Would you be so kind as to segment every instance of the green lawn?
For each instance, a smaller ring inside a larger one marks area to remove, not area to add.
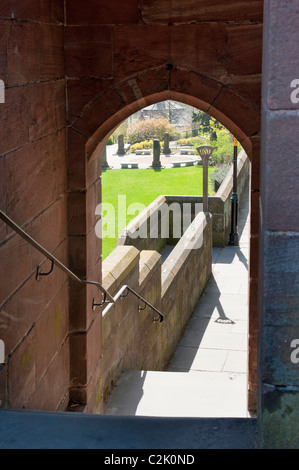
[[[196,166],[192,167],[188,167],[164,169],[157,171],[150,169],[140,169],[108,170],[103,172],[102,177],[102,202],[111,204],[107,211],[103,212],[103,230],[108,236],[104,237],[102,241],[103,242],[102,255],[104,260],[113,249],[114,249],[120,232],[139,212],[131,215],[127,214],[127,210],[128,206],[134,203],[140,203],[146,206],[152,202],[160,195],[202,195],[202,166]],[[214,192],[210,184],[209,194],[213,194]],[[119,222],[117,218],[121,215],[123,220]],[[213,172],[213,166],[208,171]],[[117,213],[120,206],[120,214]]]

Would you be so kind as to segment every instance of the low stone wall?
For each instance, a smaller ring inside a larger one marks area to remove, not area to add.
[[[189,220],[189,224],[201,208],[199,207],[203,202],[203,196],[161,195],[132,221],[120,235],[117,244],[121,246],[126,245],[135,246],[138,250],[147,249],[156,250],[160,252],[166,244],[176,244],[184,232],[184,227],[190,225],[185,223],[185,219]],[[213,230],[212,237],[214,247],[222,247],[227,245],[231,228],[231,200],[233,185],[233,168],[231,167],[225,179],[214,196],[209,196],[209,211],[212,215],[213,221]],[[239,200],[239,204],[241,204],[249,184],[250,166],[250,162],[246,153],[242,150],[238,155],[237,176],[237,191]],[[180,207],[179,211],[183,216],[181,219],[180,236],[176,235],[173,222],[173,215],[176,209],[176,205]],[[155,237],[149,236],[138,236],[138,234],[149,234],[151,229],[156,236]],[[169,226],[169,230],[164,229]]]
[[[167,365],[211,273],[212,247],[211,237],[212,229],[212,217],[200,212],[165,262],[161,265],[161,255],[155,250],[140,250],[132,246],[119,246],[103,261],[103,284],[110,294],[115,295],[122,285],[128,285],[163,313],[164,321],[160,323],[158,314],[147,306],[144,310],[138,310],[139,300],[131,293],[105,308],[102,315],[101,356],[100,362],[94,375],[96,380],[91,389],[91,398],[88,402],[88,412],[101,412],[105,400],[123,371],[132,369],[143,370],[163,370]]]

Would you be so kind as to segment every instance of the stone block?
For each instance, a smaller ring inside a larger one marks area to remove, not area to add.
[[[32,271],[31,246],[23,239],[16,235],[12,237],[0,247],[2,280],[0,287],[0,303],[2,304],[18,289],[24,281],[27,278],[31,275]],[[8,275],[8,273],[12,273],[12,269],[14,274]]]
[[[73,129],[68,128],[67,133],[68,157],[68,183],[69,189],[85,189],[86,185],[85,174],[85,147],[86,139],[79,133]]]
[[[86,191],[69,191],[67,196],[68,198],[68,215],[67,222],[69,234],[74,235],[82,235],[86,234],[87,229],[86,224]]]
[[[245,0],[239,1],[237,9],[234,0],[225,1],[225,7],[217,0],[210,1],[208,6],[203,3],[198,4],[196,0],[187,3],[183,3],[179,0],[168,0],[162,2],[158,0],[141,0],[141,16],[143,21],[147,24],[162,24],[166,25],[180,23],[187,23],[209,21],[239,21],[244,19],[254,21],[262,21],[263,17],[263,4],[262,0],[256,0],[250,3]]]
[[[292,353],[298,357],[298,351],[296,355],[295,348],[291,346],[293,340],[296,339],[299,345],[299,325],[289,325],[285,326],[269,325],[264,325],[263,330],[263,348],[262,357],[263,365],[260,372],[262,381],[268,384],[278,384],[284,387],[298,387],[299,383],[299,374],[298,376],[299,363],[292,363]]]
[[[35,362],[35,374],[37,383],[43,375],[67,337],[68,331],[68,285],[65,284],[57,295],[42,314],[36,323],[36,351],[38,351]],[[44,335],[46,331],[48,335]]]
[[[1,155],[28,143],[29,139],[29,130],[28,117],[29,109],[27,92],[28,94],[28,89],[21,88],[10,88],[5,90],[5,103],[0,105],[0,117],[3,124],[1,128],[0,153]]]
[[[116,81],[120,81],[124,79],[149,68],[155,68],[166,65],[169,61],[169,31],[162,27],[158,26],[153,27],[149,27],[140,24],[131,26],[126,25],[114,27],[114,77]],[[128,62],[128,56],[130,59]]]
[[[101,187],[101,179],[97,174],[97,178],[92,185],[88,187],[86,194],[86,202],[87,212],[86,217],[87,221],[86,223],[87,233],[91,230],[95,230],[95,226],[99,217],[96,213],[96,208],[101,201],[102,188]]]
[[[250,238],[250,258],[249,262],[250,270],[250,277],[253,279],[258,279],[258,267],[259,247],[259,236],[257,235],[251,235]]]
[[[113,294],[124,284],[125,280],[134,269],[136,267],[138,267],[140,254],[138,250],[134,247],[124,246],[118,246],[113,251],[103,262],[103,286]],[[106,277],[109,272],[113,277],[113,284],[108,284],[109,281]],[[136,270],[137,276],[137,286],[138,284],[138,274],[139,270]]]
[[[69,269],[75,273],[79,278],[84,278],[86,275],[87,261],[86,263],[87,257],[87,250],[86,235],[69,235]]]
[[[107,92],[104,96],[102,96],[91,105],[80,117],[74,124],[74,128],[87,137],[93,136],[100,127],[102,125],[108,121],[107,131],[105,134],[105,138],[117,124],[119,125],[122,120],[119,113],[124,106],[123,101],[117,90],[113,88]],[[111,124],[108,120],[113,119],[115,113],[116,114],[117,122]],[[101,142],[100,138],[97,143]],[[101,103],[99,107],[99,99]],[[124,116],[128,118],[128,115]],[[95,134],[95,140],[97,139]]]
[[[263,248],[263,263],[262,267],[263,273],[263,300],[264,304],[263,319],[264,325],[275,325],[280,326],[297,325],[298,321],[298,289],[299,275],[298,268],[299,262],[298,258],[299,248],[299,236],[296,232],[279,233],[281,232],[267,233],[263,234],[262,246]]]
[[[8,22],[2,21],[0,23],[0,34],[1,38],[0,51],[0,76],[4,83],[7,83],[7,46],[9,34],[9,26]],[[0,105],[3,106],[3,104]]]
[[[31,236],[42,246],[52,254],[56,249],[67,237],[68,230],[67,223],[67,213],[66,196],[62,196],[46,210],[33,220],[31,224]],[[32,252],[32,262],[34,268],[47,258],[33,247]],[[45,267],[44,271],[48,271]],[[65,257],[63,257],[64,261]]]
[[[298,128],[299,116],[292,111],[276,113],[263,110],[264,139],[261,157],[261,193],[264,217],[263,221],[265,229],[275,231],[299,231],[299,218],[294,216],[294,208],[298,207],[299,203],[299,194],[297,190],[297,175],[294,169],[297,165],[297,150],[298,146],[296,129]]]
[[[67,340],[58,351],[45,373],[37,385],[36,389],[28,401],[27,406],[28,409],[36,410],[55,411],[66,411],[69,400],[69,346]]]
[[[239,25],[227,26],[227,48],[228,54],[226,67],[228,74],[237,75],[248,75],[261,74],[262,64],[262,50],[263,28],[262,24],[251,25]]]
[[[54,133],[57,129],[57,124],[60,120],[60,128],[64,127],[63,122],[65,115],[64,111],[65,103],[64,91],[65,87],[64,79],[60,81],[37,84],[28,86],[27,96],[29,107],[29,120],[28,124],[29,130],[29,140],[33,141],[46,136],[51,133]]]
[[[234,135],[238,136],[239,131],[233,129],[229,122],[225,122],[228,118],[233,123],[237,124],[248,137],[260,131],[260,115],[248,102],[242,99],[230,90],[228,88],[222,87],[221,91],[214,101],[213,106],[216,110],[216,117],[217,115],[217,110],[224,114],[224,120],[220,121],[229,128]]]
[[[85,330],[87,326],[86,319],[87,293],[88,286],[87,288],[84,284],[80,284],[76,281],[71,279],[69,281],[69,288],[70,292],[69,297],[69,308],[70,312],[69,319],[69,328],[70,332],[76,332],[80,331]]]
[[[51,10],[50,11],[51,15],[51,19],[52,23],[60,23],[64,24],[65,19],[64,8],[64,0],[51,0],[51,7],[50,5]]]
[[[2,2],[0,8],[0,16],[12,20],[12,19],[19,20],[29,20],[39,22],[47,22],[51,21],[51,10],[52,4],[55,4],[57,9],[58,4],[63,2],[60,0],[44,0],[42,3],[38,0],[13,0]]]
[[[99,28],[98,26],[89,25],[87,26],[78,26],[74,27],[68,26],[65,33],[65,53],[66,73],[68,77],[98,77],[105,78],[112,76],[112,28],[108,26],[103,26]]]
[[[93,374],[100,358],[102,353],[102,316],[101,312],[98,312],[89,328],[87,335],[87,381],[89,382],[91,377]]]
[[[138,23],[139,19],[139,4],[138,0],[130,0],[124,8],[122,2],[116,1],[107,3],[103,2],[99,4],[98,0],[92,0],[85,4],[80,2],[75,4],[71,1],[66,1],[66,11],[67,21],[69,25],[101,25],[134,23]]]
[[[56,78],[60,78],[64,76],[63,30],[62,26],[56,26],[48,24],[41,24],[26,22],[12,22],[8,44],[8,48],[7,85],[15,85],[35,82],[48,79]]]
[[[272,2],[267,0],[265,3],[265,10],[267,13],[265,28],[263,63],[264,74],[262,95],[265,102],[265,106],[270,110],[293,109],[298,109],[298,103],[293,103],[291,99],[292,91],[297,95],[296,90],[298,86],[292,89],[291,84],[294,79],[298,79],[298,73],[299,61],[294,44],[296,44],[297,32],[297,26],[299,19],[299,14],[296,0],[292,0],[286,3],[280,0]]]
[[[258,112],[260,112],[261,102],[261,76],[259,74],[244,78],[235,78],[230,77],[228,80],[229,84],[229,87],[235,91],[239,94],[246,100],[251,103],[254,109]]]
[[[97,97],[102,95],[112,84],[112,79],[109,78],[100,80],[96,79],[88,78],[90,79],[81,78],[83,79],[67,79],[68,103],[68,107],[67,111],[68,115],[68,123],[70,124],[77,118],[81,115],[84,110],[84,108],[91,104]]]
[[[170,42],[171,46],[170,57],[170,62],[175,66],[189,70],[198,70],[202,74],[209,77],[219,78],[225,73],[224,60],[226,53],[226,29],[224,24],[218,23],[208,23],[197,25],[193,24],[179,25],[173,25],[170,29]],[[188,41],[184,40],[188,36]]]
[[[11,357],[9,363],[8,385],[9,389],[9,403],[12,408],[23,408],[34,392],[36,387],[35,365],[38,352],[36,346],[36,330],[34,327],[24,339]]]
[[[0,394],[1,408],[9,407],[8,402],[8,384],[7,386],[8,378],[8,368],[7,364],[0,366]]]
[[[7,354],[10,354],[28,333],[35,322],[63,285],[67,279],[66,275],[58,268],[54,268],[53,272],[50,276],[42,278],[40,281],[36,281],[35,272],[31,276],[13,296],[1,307],[0,312],[1,319],[0,328],[0,336],[5,342]],[[63,242],[55,252],[55,256],[64,261],[66,250],[66,242]],[[42,267],[46,272],[50,265],[46,264]]]
[[[36,141],[30,145],[9,154],[6,158],[7,201],[7,214],[20,225],[22,225],[45,209],[65,191],[66,187],[65,144],[65,132],[62,131],[57,134],[50,135],[44,139]],[[34,174],[34,178],[24,178],[24,174]]]
[[[87,335],[86,331],[82,331],[82,332],[70,334],[69,338],[70,354],[70,384],[71,388],[75,388],[79,389],[85,387],[87,383]]]

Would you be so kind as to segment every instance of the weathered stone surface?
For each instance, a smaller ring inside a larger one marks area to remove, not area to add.
[[[9,366],[9,380],[8,384],[10,392],[9,396],[10,406],[13,408],[22,408],[33,394],[36,387],[35,363],[38,353],[36,349],[36,329],[34,328],[29,335],[25,337],[19,348],[18,348],[10,359]],[[22,393],[19,393],[21,389]]]
[[[43,375],[55,356],[57,351],[60,349],[66,338],[68,333],[68,298],[67,293],[69,285],[65,284],[64,285],[58,294],[53,299],[49,305],[37,321],[35,326],[36,330],[36,349],[38,352],[35,363],[35,373],[37,382]],[[47,330],[47,336],[45,339],[43,332]]]
[[[69,400],[69,362],[70,358],[69,353],[69,345],[67,340],[58,351],[56,355],[43,376],[37,385],[36,389],[26,405],[28,409],[37,410],[44,410],[51,411],[55,410],[60,411],[66,411]]]
[[[75,27],[67,27],[65,35],[66,73],[68,77],[98,77],[105,78],[112,76],[112,28],[105,26],[101,27],[91,26],[79,26]]]
[[[65,127],[65,83],[63,79],[59,81],[51,82],[28,86],[28,90],[27,95],[29,111],[29,140],[33,141],[38,139]]]
[[[7,209],[8,215],[20,225],[26,222],[44,210],[66,190],[65,145],[65,131],[60,132],[49,136],[44,139],[34,142],[31,146],[27,146],[9,154],[6,158],[7,202]],[[24,173],[36,176],[30,179],[24,178]]]
[[[29,124],[28,120],[29,108],[27,92],[21,87],[16,88],[10,88],[5,90],[5,103],[0,105],[0,117],[2,124],[1,128],[0,151],[1,155],[28,143],[29,139]]]
[[[63,22],[64,17],[63,10],[63,0],[43,0],[42,2],[38,0],[13,0],[9,1],[5,0],[1,2],[0,11],[0,17],[11,19],[26,20],[30,20],[42,22]]]
[[[298,85],[294,88],[291,87],[292,80],[298,79],[299,58],[295,47],[298,30],[299,13],[296,0],[291,0],[286,3],[282,1],[271,2],[267,0],[265,3],[265,10],[267,13],[267,20],[265,26],[265,33],[263,61],[264,76],[263,85],[263,97],[268,108],[273,110],[286,109],[298,109],[298,103],[292,103],[291,94],[298,89]]]
[[[3,83],[7,83],[7,46],[9,34],[9,26],[7,22],[0,22],[0,34],[1,38],[0,51],[0,78],[5,82]]]
[[[224,86],[221,91],[213,103],[213,107],[223,112],[224,116],[225,116],[223,124],[226,125],[225,119],[230,119],[232,123],[239,125],[241,129],[245,135],[250,136],[260,131],[260,115],[254,110],[250,104],[243,100],[237,95],[226,88]],[[238,138],[238,131],[234,132],[234,130],[228,122],[227,127],[230,128],[232,133]],[[247,116],[247,120],[244,119],[245,115]]]
[[[15,269],[14,276],[5,276],[4,274],[0,287],[0,300],[1,304],[22,284],[23,280],[30,276],[32,272],[31,247],[26,241],[15,235],[6,242],[3,243],[0,248],[1,252],[1,269],[3,273],[9,273],[13,266],[18,268]]]
[[[15,85],[55,78],[60,78],[64,76],[63,30],[61,26],[24,22],[12,22],[8,45],[7,53],[9,58],[7,69],[8,76],[7,81],[7,85]]]
[[[71,124],[74,120],[80,116],[86,106],[90,105],[95,99],[106,91],[110,87],[112,83],[112,79],[104,79],[100,80],[94,79],[67,79],[68,103],[68,117],[68,123]]]
[[[68,186],[70,190],[75,189],[85,189],[86,185],[85,174],[85,167],[86,169],[85,160],[85,138],[73,129],[68,127],[67,134],[68,156]]]
[[[260,74],[262,66],[262,50],[263,28],[262,24],[258,24],[256,25],[246,25],[227,27],[227,52],[228,50],[227,64],[226,68],[228,73],[234,75],[247,75]]]
[[[131,0],[124,5],[120,2],[116,1],[110,2],[98,2],[98,0],[92,0],[87,3],[77,2],[74,3],[72,0],[66,0],[66,15],[68,24],[73,25],[80,25],[84,24],[89,25],[116,24],[137,23],[139,19],[139,4],[138,0]]]
[[[267,230],[272,230],[299,231],[299,222],[298,217],[295,217],[294,208],[299,206],[299,194],[297,189],[288,192],[287,188],[297,188],[297,174],[294,170],[297,165],[297,150],[298,144],[296,131],[299,120],[297,113],[293,111],[277,113],[264,111],[263,119],[264,121],[264,135],[262,164],[261,193],[263,208],[265,214],[263,223]]]
[[[114,78],[118,81],[122,80],[144,70],[148,69],[149,62],[152,68],[162,66],[170,62],[170,53],[169,43],[170,35],[169,31],[162,27],[150,27],[142,25],[132,26],[119,26],[114,28],[114,57],[113,61],[114,65]]]
[[[0,309],[1,320],[0,329],[0,336],[5,342],[7,354],[11,354],[16,347],[28,333],[31,327],[37,320],[40,314],[52,300],[68,278],[61,270],[54,268],[53,274],[36,282],[35,271],[31,276],[21,287]],[[55,256],[65,264],[67,261],[67,243],[63,242],[54,252]],[[44,272],[48,271],[51,263],[47,262],[41,266]],[[18,269],[22,274],[21,266],[17,265]],[[2,303],[6,299],[1,296]],[[11,288],[17,288],[16,284]]]
[[[194,71],[198,71],[202,75],[215,78],[219,78],[226,73],[225,66],[226,44],[226,29],[224,24],[210,23],[209,24],[193,25],[179,25],[170,27],[170,62],[175,66]],[[188,36],[188,42],[184,40]]]
[[[267,232],[263,234],[263,253],[264,257],[263,268],[263,298],[264,302],[263,321],[264,325],[275,325],[279,326],[296,325],[298,320],[298,306],[299,298],[298,291],[299,275],[298,271],[299,237],[298,233],[291,233]]]
[[[262,381],[267,384],[278,385],[282,385],[285,387],[298,387],[299,383],[299,376],[298,372],[299,368],[299,363],[293,363],[291,355],[295,351],[295,356],[299,357],[295,350],[296,348],[291,346],[293,340],[297,340],[297,349],[299,344],[299,325],[290,324],[286,326],[279,326],[274,324],[272,325],[264,325],[263,332],[265,336],[265,340],[263,346],[262,358],[264,366],[262,367],[260,372]]]
[[[256,0],[250,3],[245,0],[238,1],[232,0],[227,0],[225,3],[219,0],[211,0],[208,5],[204,2],[199,2],[195,0],[190,1],[186,4],[178,0],[169,0],[165,1],[153,0],[148,1],[141,0],[141,16],[144,22],[151,24],[164,24],[166,25],[174,23],[190,23],[206,21],[243,21],[261,21],[263,17],[263,4],[262,0]]]

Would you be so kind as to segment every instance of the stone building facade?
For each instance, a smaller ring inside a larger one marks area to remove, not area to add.
[[[62,261],[80,278],[101,280],[101,244],[95,233],[95,207],[101,200],[101,153],[107,138],[122,121],[142,108],[163,100],[175,100],[205,111],[226,126],[243,146],[251,161],[251,220],[249,290],[249,409],[258,413],[260,444],[265,446],[298,445],[298,367],[290,359],[290,342],[297,337],[298,291],[298,232],[299,228],[297,178],[298,171],[297,150],[298,102],[296,91],[299,65],[296,49],[299,14],[296,0],[206,1],[133,0],[129,2],[96,0],[2,0],[0,7],[0,78],[5,85],[5,102],[0,104],[0,209]],[[89,307],[98,293],[94,286],[77,285],[58,269],[36,287],[36,265],[47,271],[50,263],[1,221],[0,232],[1,283],[0,288],[0,338],[5,341],[6,361],[0,372],[0,395],[2,406],[16,408],[65,410],[72,399],[88,405],[90,389],[100,378],[95,375],[101,354],[99,345],[95,352],[94,343],[101,331],[101,313]]]

